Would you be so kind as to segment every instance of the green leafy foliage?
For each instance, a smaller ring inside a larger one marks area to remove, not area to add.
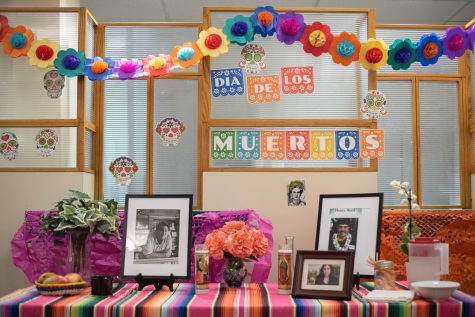
[[[114,199],[108,200],[94,200],[88,195],[79,191],[74,190],[70,190],[70,197],[57,202],[54,208],[43,216],[45,220],[40,230],[47,231],[60,232],[70,230],[87,230],[93,233],[101,233],[107,240],[113,234],[120,238],[119,233],[120,219],[117,213],[117,203]]]

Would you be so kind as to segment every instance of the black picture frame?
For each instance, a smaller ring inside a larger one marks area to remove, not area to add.
[[[354,251],[354,274],[358,273],[362,278],[372,278],[374,275],[374,269],[367,264],[368,257],[377,258],[379,253],[381,224],[384,194],[382,193],[364,193],[360,194],[330,194],[320,195],[315,245],[315,250],[324,251],[324,250],[347,251]],[[345,230],[347,238],[343,240],[344,232]]]
[[[292,297],[296,297],[320,299],[335,299],[350,300],[352,296],[354,252],[348,251],[328,251],[298,250],[296,256],[295,269],[295,273],[292,290]],[[330,275],[325,278],[326,273]]]
[[[193,195],[189,194],[179,195],[149,195],[127,194],[126,199],[124,221],[124,231],[122,247],[121,278],[126,279],[134,278],[140,273],[144,279],[168,279],[172,273],[176,279],[189,279],[190,277],[192,211]]]

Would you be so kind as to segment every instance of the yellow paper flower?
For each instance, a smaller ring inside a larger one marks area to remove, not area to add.
[[[28,52],[29,61],[32,66],[36,66],[39,68],[43,69],[54,66],[54,60],[56,59],[59,49],[59,45],[53,42],[48,39],[43,39],[34,42]]]
[[[372,70],[376,71],[386,64],[388,59],[388,53],[389,47],[384,41],[377,39],[370,38],[366,42],[362,42],[360,51],[359,60],[361,64],[364,68],[368,70]]]
[[[199,35],[199,39],[195,42],[204,56],[216,57],[220,55],[228,52],[228,48],[230,43],[225,34],[221,30],[211,26],[208,30],[201,31]]]

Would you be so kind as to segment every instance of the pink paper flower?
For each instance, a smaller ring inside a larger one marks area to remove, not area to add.
[[[118,76],[120,80],[133,79],[144,75],[141,61],[137,59],[121,59],[115,63],[113,72],[115,76]]]
[[[144,72],[149,74],[151,78],[152,77],[158,77],[167,74],[170,70],[173,65],[169,55],[159,54],[158,56],[148,55],[143,61],[143,68]]]
[[[253,244],[254,240],[252,236],[249,231],[245,230],[240,230],[235,233],[228,236],[225,243],[228,251],[232,256],[240,258],[246,258],[252,255],[253,251]]]

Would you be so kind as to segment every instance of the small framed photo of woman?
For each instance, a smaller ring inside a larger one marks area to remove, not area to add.
[[[354,252],[348,251],[297,251],[295,266],[295,277],[293,282],[292,295],[294,297],[314,298],[323,299],[351,299],[351,292],[353,281],[353,274]]]
[[[124,236],[123,240],[121,274],[121,278],[133,278],[140,274],[145,278],[169,278],[171,274],[180,279],[188,279],[190,275],[191,227],[193,195],[126,195],[126,200],[124,220]]]

